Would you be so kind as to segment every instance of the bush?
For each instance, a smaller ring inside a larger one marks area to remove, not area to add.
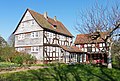
[[[23,65],[23,63],[27,64],[31,64],[35,62],[35,58],[29,54],[20,52],[19,52],[12,58],[12,62],[17,63],[21,65]]]
[[[12,62],[17,63],[21,65],[24,63],[29,64],[30,64],[34,63],[36,59],[32,56],[29,54],[22,52],[17,52],[15,49],[15,48],[7,46],[5,47],[0,47],[0,62]]]

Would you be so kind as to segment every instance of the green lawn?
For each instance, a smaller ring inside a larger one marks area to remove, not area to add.
[[[120,70],[116,69],[111,69],[96,67],[88,65],[72,65],[56,64],[50,64],[52,65],[47,65],[48,67],[43,69],[35,70],[31,70],[24,72],[8,73],[0,75],[0,81],[120,81]]]
[[[8,62],[0,62],[0,68],[4,68],[11,67],[16,67],[21,66],[19,64]]]

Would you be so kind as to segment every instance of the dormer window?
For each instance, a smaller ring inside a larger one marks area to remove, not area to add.
[[[58,26],[54,24],[53,26],[56,30],[57,27]]]

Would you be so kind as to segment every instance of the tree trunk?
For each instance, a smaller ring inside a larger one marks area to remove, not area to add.
[[[112,56],[111,52],[112,42],[110,42],[110,44],[108,52],[108,59],[107,57],[108,61],[108,68],[112,68],[112,57],[110,56]]]

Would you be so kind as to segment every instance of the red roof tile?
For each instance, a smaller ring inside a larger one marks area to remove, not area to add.
[[[78,34],[75,40],[74,44],[82,44],[89,43],[93,43],[100,42],[98,43],[103,42],[104,42],[103,38],[104,40],[106,35],[107,37],[108,33],[109,32],[102,32],[101,31],[100,36],[97,40],[92,40],[90,34]]]
[[[63,34],[68,36],[73,37],[73,36],[66,28],[61,22],[57,20],[56,22],[54,19],[48,17],[48,19],[45,19],[44,16],[32,10],[28,9],[28,10],[36,21],[37,21],[38,24],[44,28],[58,33]],[[55,26],[57,27],[54,27]]]
[[[70,46],[72,47],[68,46],[63,45],[59,46],[66,51],[71,52],[73,52],[78,53],[76,52],[80,53],[78,52],[83,52],[83,51],[79,49],[79,48],[75,46]]]
[[[50,30],[54,32],[68,36],[73,37],[73,36],[66,28],[61,22],[57,20],[58,21],[54,21],[54,19],[48,17],[48,19],[44,19],[46,18],[42,15],[32,10],[28,9],[27,9],[23,16],[18,25],[13,33],[15,33],[15,32],[19,26],[19,25],[23,18],[26,12],[29,11],[32,16],[35,20],[43,29]],[[54,27],[55,26],[57,27]]]

